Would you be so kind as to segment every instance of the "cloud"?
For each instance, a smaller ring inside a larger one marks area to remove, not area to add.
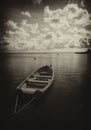
[[[42,0],[33,0],[33,3],[36,4],[41,4],[42,2]]]
[[[39,24],[37,23],[33,24],[29,24],[27,20],[22,20],[22,22],[18,25],[11,20],[10,20],[6,23],[8,23],[7,25],[9,29],[9,30],[6,31],[6,37],[5,35],[4,40],[5,44],[6,42],[10,44],[7,46],[6,47],[12,50],[12,49],[19,50],[24,50],[28,49],[26,50],[33,48],[35,48],[36,45],[35,45],[37,42],[36,37],[38,36],[39,30]],[[13,31],[11,28],[11,27],[14,29]]]
[[[85,27],[91,24],[91,19],[90,21],[89,15],[86,9],[79,8],[77,4],[75,4],[71,3],[73,4],[68,4],[67,6],[62,9],[52,10],[50,10],[49,6],[46,7],[44,11],[44,17],[45,15],[44,22],[48,24],[49,24],[49,26],[55,30],[55,34],[56,38],[54,39],[57,45],[58,43],[59,45],[59,40],[60,42],[60,46],[62,45],[62,41],[64,43],[64,47],[72,47],[70,46],[81,47],[83,45],[84,47],[84,39],[87,39],[87,42],[90,37],[89,37],[86,35],[89,34],[89,36],[91,36],[91,32],[87,30],[86,29]],[[56,34],[57,34],[58,31],[60,35],[60,38],[58,38]],[[88,46],[88,41],[87,44]],[[65,44],[66,42],[66,46]],[[68,40],[65,40],[66,39]]]
[[[31,18],[31,14],[30,13],[26,11],[24,13],[22,10],[21,14],[24,16],[28,16],[27,17]]]
[[[89,20],[89,15],[86,9],[84,9],[84,10],[78,7],[77,4],[68,4],[65,8],[61,9],[53,10],[53,11],[49,9],[49,7],[47,6],[44,11],[44,17],[45,15],[44,22],[51,24],[50,25],[50,26],[53,25],[51,26],[55,25],[55,29],[57,24],[58,26],[59,29],[59,26],[62,27],[61,24],[64,24],[68,26],[73,24],[74,25],[76,26],[77,25],[85,26],[89,24],[90,22],[91,24],[90,18]]]
[[[87,29],[87,25],[88,26],[91,24],[90,15],[89,15],[87,10],[85,9],[79,8],[77,4],[72,4],[68,4],[68,5],[62,9],[50,10],[49,6],[45,7],[44,12],[44,19],[43,24],[35,23],[34,24],[30,23],[29,19],[24,19],[20,22],[22,23],[16,23],[12,20],[9,20],[7,23],[8,29],[6,32],[7,35],[4,38],[4,42],[6,42],[10,44],[6,46],[10,49],[21,50],[44,49],[53,49],[57,48],[57,49],[61,48],[80,47],[87,47],[89,44],[89,39],[91,39],[91,29]],[[26,14],[24,11],[24,15]],[[27,16],[29,17],[28,14]]]
[[[47,32],[51,29],[47,27],[46,27],[45,26],[42,30],[46,32]]]
[[[38,23],[32,24],[28,23],[27,20],[23,20],[21,23],[21,27],[25,29],[28,33],[32,33],[35,34],[39,33],[39,24]]]
[[[13,22],[15,21],[10,20],[9,19],[6,23],[7,26],[13,29],[17,29],[18,28],[17,23]]]
[[[81,6],[84,7],[85,7],[84,0],[81,1]]]

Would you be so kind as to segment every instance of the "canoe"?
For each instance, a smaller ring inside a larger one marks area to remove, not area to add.
[[[18,90],[16,91],[21,91],[26,94],[35,94],[37,92],[45,92],[51,85],[54,79],[54,74],[53,70],[51,66],[46,66],[48,65],[44,66],[38,69],[28,76],[16,89]]]
[[[27,77],[23,82],[19,84],[19,85],[16,89],[18,93],[16,98],[15,109],[15,114],[19,113],[21,111],[30,104],[37,99],[38,99],[38,98],[41,93],[43,94],[46,90],[47,92],[47,90],[51,85],[54,79],[54,72],[51,65],[49,66],[45,65],[47,66],[44,66],[38,69],[28,76]],[[22,94],[25,95],[26,98],[26,95],[30,95],[29,96],[29,101],[19,108],[17,107],[21,105],[19,103],[19,99],[20,95],[22,98]],[[30,96],[31,96],[33,97],[30,98]]]

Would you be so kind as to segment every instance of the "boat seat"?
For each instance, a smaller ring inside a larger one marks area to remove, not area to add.
[[[35,83],[49,83],[51,81],[44,81],[32,79],[28,80],[28,82]]]
[[[51,78],[52,76],[40,75],[32,75],[35,77],[40,77],[41,78],[42,77],[47,78]]]

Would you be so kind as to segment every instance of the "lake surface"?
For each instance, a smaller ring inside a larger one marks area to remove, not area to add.
[[[2,114],[1,119],[3,123],[4,128],[15,130],[19,129],[25,129],[25,130],[29,129],[33,130],[38,129],[44,130],[53,129],[57,129],[68,130],[66,129],[75,130],[83,130],[83,129],[88,127],[90,119],[89,118],[91,115],[91,111],[90,106],[91,102],[90,97],[91,99],[91,55],[83,54],[83,55],[71,53],[62,53],[58,55],[56,54],[8,54],[5,56],[0,56],[0,85],[1,89],[0,93],[2,98],[1,106],[2,110],[1,112]],[[34,104],[32,104],[28,106],[16,116],[13,118],[11,118],[14,111],[14,108],[16,96],[16,88],[18,84],[26,78],[26,76],[38,68],[46,64],[49,65],[51,64],[54,70],[55,77],[53,85],[51,87],[38,103]]]

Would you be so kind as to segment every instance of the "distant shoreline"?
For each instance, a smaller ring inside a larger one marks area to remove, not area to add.
[[[64,49],[60,49],[46,50],[41,50],[27,51],[20,51],[10,50],[4,51],[0,51],[0,53],[11,54],[41,54],[54,53],[71,53],[80,52],[84,52],[88,50],[88,48],[62,48]],[[91,51],[91,48],[90,49]]]

